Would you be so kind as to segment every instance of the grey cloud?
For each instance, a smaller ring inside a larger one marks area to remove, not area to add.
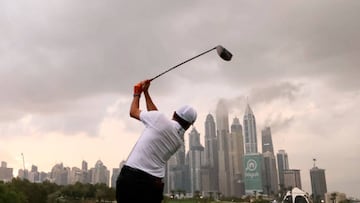
[[[248,103],[252,106],[254,106],[258,105],[262,103],[268,104],[275,100],[279,99],[283,99],[287,100],[291,102],[299,95],[301,90],[302,84],[297,84],[289,82],[281,82],[279,83],[275,83],[271,85],[267,86],[262,86],[255,88],[251,89],[248,95],[241,95],[233,99],[229,99],[227,100],[227,104],[233,108],[234,108],[238,107],[240,103],[242,105],[240,106],[245,106],[246,103]]]
[[[280,113],[282,112],[277,112],[279,113],[274,113],[277,115],[268,115],[265,121],[265,126],[271,126],[271,127],[272,132],[275,136],[278,131],[284,131],[285,129],[290,127],[295,120],[295,117],[293,116],[289,117],[285,117]]]
[[[302,84],[296,84],[289,82],[281,82],[283,83],[278,83],[270,86],[255,88],[250,91],[249,99],[251,103],[270,103],[272,100],[280,98],[284,98],[290,101],[290,102],[294,100],[296,96],[296,95],[301,89]]]
[[[264,86],[256,88],[251,89],[248,95],[241,95],[233,99],[220,99],[229,107],[230,111],[244,112],[247,103],[254,109],[261,105],[271,105],[272,102],[278,100],[284,100],[290,103],[297,99],[301,92],[302,84],[296,84],[289,82],[284,82],[280,83],[276,83],[268,86]],[[267,126],[271,126],[273,132],[276,133],[277,131],[284,130],[289,127],[294,123],[295,119],[294,115],[290,116],[286,116],[281,113],[281,110],[277,110],[267,115],[266,115],[264,119],[263,126],[258,126],[261,128]]]
[[[277,79],[287,79],[291,78],[304,77],[316,79],[321,79],[326,83],[335,88],[341,86],[343,91],[357,88],[359,84],[353,76],[360,74],[358,66],[359,62],[357,55],[359,55],[360,43],[356,40],[360,33],[360,27],[356,20],[360,17],[357,11],[359,7],[359,2],[351,2],[349,6],[335,1],[327,3],[321,2],[310,2],[298,1],[285,4],[279,5],[271,3],[274,7],[279,6],[278,10],[265,10],[261,16],[252,19],[257,26],[253,28],[255,30],[242,30],[241,37],[237,43],[234,56],[239,57],[233,68],[224,70],[227,76],[232,79],[230,82],[243,85],[250,84],[255,84],[262,80],[267,82]],[[350,71],[353,74],[345,74]],[[252,26],[246,26],[247,29]]]
[[[182,61],[202,51],[217,45],[222,44],[234,54],[233,62],[227,63],[214,56],[208,56],[186,65],[186,70],[179,70],[157,81],[158,94],[162,95],[167,94],[181,82],[194,81],[211,85],[215,81],[234,86],[239,86],[249,89],[259,83],[274,83],[274,81],[287,81],[299,77],[312,77],[328,83],[334,87],[346,90],[358,88],[359,80],[355,77],[359,74],[357,54],[360,46],[356,40],[359,35],[358,12],[358,2],[341,3],[309,2],[269,3],[244,2],[232,1],[227,4],[216,2],[206,4],[187,1],[174,4],[161,1],[146,2],[112,1],[94,1],[80,2],[66,1],[47,3],[36,1],[19,3],[7,1],[0,3],[0,25],[5,34],[0,39],[0,85],[7,94],[0,95],[0,108],[2,120],[18,118],[27,113],[51,114],[55,112],[66,111],[74,106],[72,102],[106,94],[128,95],[134,83],[153,76]],[[282,84],[274,87],[252,90],[247,96],[252,103],[265,102],[281,97],[291,100],[297,91],[296,85]],[[244,103],[245,96],[234,99]],[[214,67],[211,71],[207,69],[208,65]]]

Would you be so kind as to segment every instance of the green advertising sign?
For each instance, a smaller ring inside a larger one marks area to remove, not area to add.
[[[259,192],[263,192],[262,181],[262,176],[263,158],[261,154],[245,154],[244,159],[245,176],[244,177],[245,185],[245,189],[247,194],[252,193],[255,191]]]

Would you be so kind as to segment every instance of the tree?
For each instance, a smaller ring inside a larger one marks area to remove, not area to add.
[[[331,197],[330,198],[332,201],[332,203],[336,203],[336,200],[337,194],[338,193],[335,192],[331,193]]]
[[[107,201],[114,201],[115,199],[115,192],[113,188],[109,188],[106,184],[102,183],[101,184],[97,184],[95,185],[96,189],[96,191],[95,195],[96,199],[100,202],[102,202],[102,200]]]
[[[113,188],[109,188],[106,184],[98,184],[94,185],[88,184],[76,183],[72,185],[60,186],[55,184],[48,181],[41,183],[32,183],[27,180],[24,180],[19,178],[15,178],[9,183],[0,182],[0,203],[31,203],[74,202],[86,201],[93,202],[96,198],[99,202],[106,201],[115,201],[115,191]]]
[[[200,191],[196,190],[194,193],[194,196],[193,197],[197,199],[200,198]]]
[[[175,198],[175,190],[171,190],[170,192],[170,196],[171,198]]]
[[[9,188],[9,184],[4,184],[2,181],[0,184],[0,203],[19,203],[26,202],[25,198],[23,194],[12,190]]]
[[[19,193],[23,193],[23,194],[25,198],[25,202],[34,203],[46,203],[47,199],[47,193],[40,183],[30,183],[30,181],[26,179],[15,178],[11,180],[10,186],[11,190]]]
[[[209,199],[212,200],[213,200],[213,192],[211,190],[209,193]]]

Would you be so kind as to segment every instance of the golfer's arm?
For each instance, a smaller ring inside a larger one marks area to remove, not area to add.
[[[139,105],[140,95],[137,95],[133,97],[133,100],[131,104],[130,111],[130,115],[131,117],[136,119],[139,120],[140,120],[140,114],[141,110],[139,109]]]
[[[150,111],[156,111],[158,110],[156,106],[153,102],[149,93],[147,92],[149,91],[144,91],[144,94],[146,102],[147,110]]]

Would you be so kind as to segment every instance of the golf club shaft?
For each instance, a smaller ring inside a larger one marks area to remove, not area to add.
[[[212,48],[200,54],[198,54],[198,55],[191,58],[179,64],[172,67],[156,76],[149,80],[151,81],[157,78],[170,71],[180,66],[181,65],[182,65],[196,58],[209,52],[216,49],[216,47],[215,47],[213,48]]]

